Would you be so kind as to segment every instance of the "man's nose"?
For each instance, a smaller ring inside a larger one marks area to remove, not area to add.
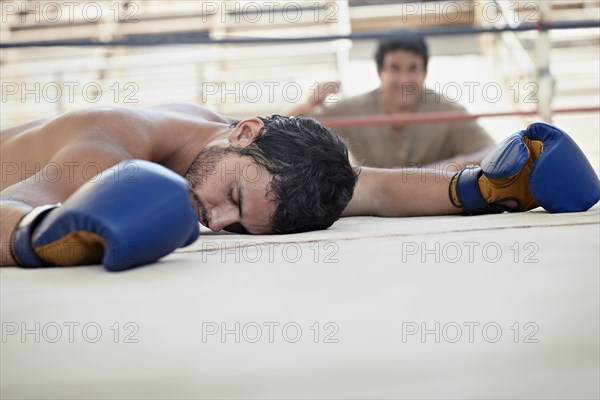
[[[239,213],[236,207],[232,206],[227,206],[223,207],[212,207],[210,214],[211,217],[209,226],[212,231],[216,232],[220,231],[225,227],[232,224],[238,222]]]
[[[399,71],[396,77],[396,81],[398,84],[405,85],[415,84],[415,80],[413,75],[411,73],[404,71]]]

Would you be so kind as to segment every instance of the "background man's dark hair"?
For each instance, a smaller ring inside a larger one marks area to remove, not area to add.
[[[352,197],[359,171],[350,165],[347,146],[343,140],[312,118],[302,117],[289,117],[274,115],[269,117],[259,117],[265,126],[261,136],[249,146],[240,149],[240,155],[248,156],[260,166],[264,167],[273,177],[269,187],[277,203],[276,210],[271,220],[274,233],[294,233],[328,228],[339,218]]]
[[[400,50],[412,52],[422,57],[425,72],[427,69],[429,57],[427,44],[422,37],[408,37],[391,41],[381,42],[379,44],[375,56],[378,71],[383,70],[385,54],[395,51]]]

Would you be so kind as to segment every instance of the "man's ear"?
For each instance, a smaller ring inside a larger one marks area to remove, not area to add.
[[[249,118],[239,122],[228,135],[228,140],[231,145],[238,147],[247,147],[259,138],[264,128],[264,123],[258,118]]]

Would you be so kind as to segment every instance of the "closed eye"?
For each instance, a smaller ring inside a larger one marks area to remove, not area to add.
[[[238,201],[236,202],[233,198],[233,187],[229,190],[228,195],[228,199],[232,204],[237,205],[240,219],[242,218],[242,197],[241,190],[238,186]]]

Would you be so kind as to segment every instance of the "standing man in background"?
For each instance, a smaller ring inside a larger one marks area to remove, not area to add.
[[[463,122],[445,122],[396,125],[384,125],[334,128],[334,132],[346,138],[353,158],[357,162],[366,166],[385,168],[420,166],[428,166],[443,169],[459,169],[469,164],[478,164],[494,144],[493,140],[483,128],[473,120]],[[340,100],[337,103],[325,106],[324,101],[327,96],[338,91],[331,83],[319,85],[316,94],[290,112],[291,115],[309,115],[319,117],[374,115],[382,114],[397,115],[417,113],[446,112],[466,113],[465,108],[442,95],[424,86],[429,58],[427,45],[422,38],[408,38],[379,44],[375,57],[381,86],[374,90],[365,94]]]

